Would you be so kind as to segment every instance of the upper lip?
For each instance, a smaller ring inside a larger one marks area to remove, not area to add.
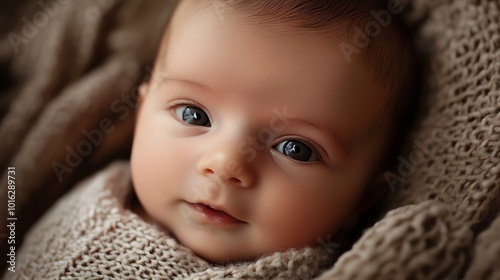
[[[225,212],[227,215],[232,216],[232,217],[241,221],[244,222],[244,221],[236,217],[229,212],[228,211],[227,209],[221,206],[210,204],[212,203],[204,202],[190,202],[188,203],[195,204],[202,204],[216,210]]]

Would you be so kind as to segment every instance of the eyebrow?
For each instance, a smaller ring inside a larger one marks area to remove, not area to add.
[[[193,87],[206,92],[211,92],[209,93],[213,94],[216,98],[217,96],[214,91],[211,90],[210,87],[199,82],[194,81],[182,78],[179,78],[169,74],[165,76],[165,77],[161,79],[160,84],[163,84],[169,82],[173,82],[177,83],[182,86],[184,86]]]

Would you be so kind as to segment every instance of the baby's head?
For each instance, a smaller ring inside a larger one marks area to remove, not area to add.
[[[396,130],[402,106],[396,106],[409,94],[402,87],[410,81],[410,55],[405,42],[393,22],[394,16],[404,8],[390,0],[387,7],[372,6],[374,1],[224,0],[182,0],[179,5],[165,33],[150,82],[141,89],[131,162],[133,183],[138,198],[148,215],[166,228],[184,245],[206,259],[216,262],[256,258],[270,252],[312,245],[320,239],[345,233],[360,214],[370,206],[381,191],[374,184],[380,176]]]

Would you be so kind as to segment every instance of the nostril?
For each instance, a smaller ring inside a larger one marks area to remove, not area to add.
[[[233,183],[238,183],[238,184],[242,183],[241,180],[240,180],[236,178],[232,177],[233,178],[229,178],[229,181]]]
[[[226,173],[227,174],[222,174],[222,176],[221,175],[217,174],[217,178],[218,176],[220,180],[236,184],[242,184],[242,181],[239,179],[235,177],[227,176],[223,176],[224,175],[230,175]],[[205,175],[216,175],[216,173],[213,169],[209,168],[204,168],[203,171]]]

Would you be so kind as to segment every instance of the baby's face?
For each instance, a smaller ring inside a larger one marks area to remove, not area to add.
[[[338,42],[317,35],[286,31],[276,26],[263,27],[244,22],[229,13],[220,14],[217,9],[207,8],[197,13],[193,12],[194,1],[182,1],[172,21],[151,82],[142,92],[134,141],[131,164],[134,187],[141,204],[149,215],[168,229],[181,243],[206,259],[219,261],[254,258],[270,252],[309,245],[340,231],[363,207],[363,194],[381,155],[382,146],[386,140],[387,118],[382,102],[383,94],[372,85],[367,70],[355,63],[348,64],[339,51]]]

